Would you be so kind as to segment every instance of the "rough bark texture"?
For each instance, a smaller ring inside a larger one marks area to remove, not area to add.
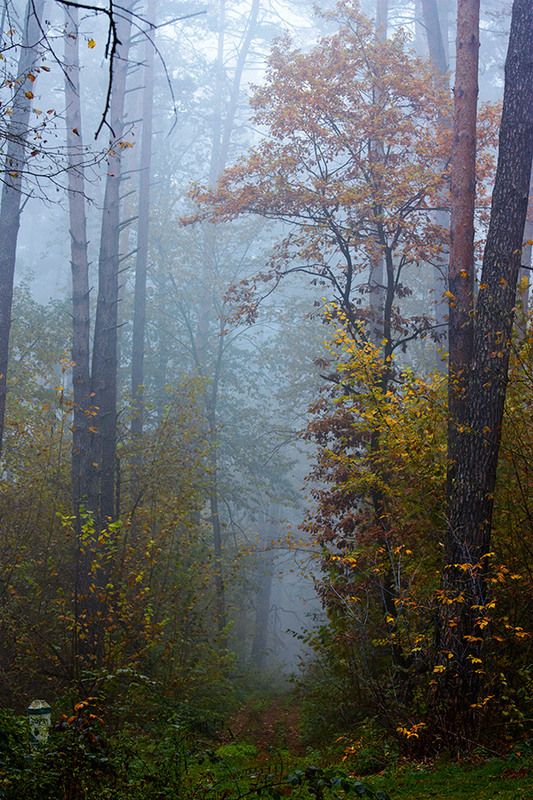
[[[6,384],[13,295],[13,288],[17,243],[20,221],[22,174],[25,168],[27,157],[26,139],[31,109],[31,100],[25,93],[34,87],[28,76],[39,55],[38,45],[42,37],[41,24],[45,0],[29,0],[27,5],[17,75],[18,82],[14,92],[10,121],[6,160],[2,179],[3,183],[0,210],[0,407],[0,454],[2,449],[7,388]]]
[[[120,257],[119,253],[120,217],[121,151],[117,144],[110,151],[103,210],[98,273],[98,293],[94,336],[91,380],[94,405],[98,413],[95,418],[92,450],[94,463],[98,464],[100,482],[99,511],[102,520],[115,517],[115,481],[117,390],[117,337]],[[110,122],[115,142],[122,138],[124,127],[124,103],[131,18],[127,15],[117,20],[117,31],[120,44],[114,64],[113,86],[110,113]]]
[[[449,427],[448,436],[448,493],[454,480],[457,441],[457,431],[464,426],[467,402],[466,393],[466,380],[472,357],[473,329],[474,243],[475,176],[476,164],[476,127],[478,84],[479,18],[479,0],[458,0],[455,84],[451,184],[450,251],[448,283],[450,295],[449,312],[449,375],[448,398]]]
[[[455,472],[449,500],[449,524],[446,541],[443,587],[450,599],[463,595],[463,602],[453,604],[443,624],[442,634],[456,661],[456,695],[460,702],[474,702],[477,689],[477,678],[469,656],[481,649],[482,644],[470,645],[466,637],[477,631],[475,607],[486,603],[485,570],[490,545],[493,501],[508,370],[510,343],[523,232],[527,209],[533,147],[533,7],[531,0],[514,0],[509,47],[506,61],[504,101],[499,143],[499,152],[490,223],[475,316],[473,357],[467,391],[467,412],[465,428],[456,439]],[[447,627],[451,614],[455,616],[455,627]],[[466,570],[457,568],[458,564],[473,565]]]
[[[83,147],[80,95],[78,31],[78,8],[65,8],[65,75],[66,129],[69,171],[68,176],[68,193],[71,249],[72,300],[73,336],[72,340],[73,384],[73,398],[74,402],[72,456],[71,468],[73,500],[75,511],[83,504],[87,510],[95,511],[97,488],[95,484],[96,472],[91,463],[89,448],[92,407],[90,392],[90,316],[88,247],[86,225],[85,192],[83,165]]]

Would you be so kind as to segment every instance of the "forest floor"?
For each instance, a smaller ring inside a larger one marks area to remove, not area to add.
[[[291,756],[299,756],[303,754],[305,749],[301,743],[299,724],[299,704],[291,694],[274,699],[256,699],[249,701],[238,709],[234,714],[222,739],[224,744],[233,741],[244,741],[257,746],[260,761],[268,758],[274,749],[287,749]]]
[[[330,766],[340,769],[376,790],[384,789],[392,800],[490,800],[533,799],[533,753],[527,742],[524,748],[517,747],[506,757],[469,758],[459,763],[442,759],[433,763],[396,762],[373,774],[358,775],[357,765],[323,754],[319,761],[323,769],[330,760]],[[256,698],[247,702],[235,712],[223,737],[223,744],[244,743],[255,746],[257,753],[254,760],[261,763],[269,761],[275,752],[283,751],[287,766],[305,768],[309,759],[317,760],[318,750],[311,751],[304,745],[300,731],[298,700],[291,693],[278,698]]]

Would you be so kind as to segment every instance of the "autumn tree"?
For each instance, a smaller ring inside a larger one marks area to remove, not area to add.
[[[373,23],[361,14],[357,6],[342,4],[327,18],[337,21],[341,29],[307,54],[294,50],[288,37],[274,46],[266,85],[257,91],[253,100],[256,123],[267,128],[269,136],[221,176],[215,189],[195,189],[195,198],[204,206],[199,218],[219,221],[251,213],[284,222],[286,235],[276,247],[268,268],[238,290],[244,312],[253,318],[256,312],[254,292],[260,281],[278,282],[290,273],[303,273],[328,297],[330,318],[348,332],[363,352],[370,346],[375,354],[374,391],[387,394],[396,370],[392,358],[417,336],[432,332],[430,313],[409,314],[407,297],[413,292],[409,282],[440,250],[443,233],[433,221],[432,211],[447,179],[442,167],[447,146],[446,136],[427,137],[426,130],[436,130],[446,103],[429,65],[408,52],[405,36],[399,33],[390,40],[376,34]],[[383,476],[367,486],[371,528],[385,548],[392,534]],[[381,574],[377,594],[387,615],[394,615],[395,585],[388,570]],[[378,470],[381,432],[377,426],[366,429],[363,439]],[[368,311],[368,292],[378,288],[380,312]],[[377,265],[383,263],[383,286],[376,285]],[[338,547],[348,533],[339,531]]]
[[[341,25],[340,33],[328,38],[307,55],[293,49],[287,37],[274,46],[265,87],[258,90],[252,100],[256,122],[268,129],[270,136],[224,173],[213,190],[197,188],[193,195],[203,208],[197,218],[221,221],[250,213],[285,222],[287,234],[277,246],[268,268],[241,290],[242,305],[254,317],[254,291],[259,281],[278,281],[288,273],[302,271],[317,285],[328,286],[329,297],[336,299],[356,339],[365,340],[367,282],[363,279],[371,258],[382,256],[385,262],[383,333],[385,360],[414,336],[432,327],[427,315],[408,318],[399,312],[398,301],[412,292],[403,275],[430,260],[442,244],[441,232],[434,224],[430,212],[445,178],[440,165],[448,143],[438,135],[429,142],[423,131],[435,127],[446,101],[435,85],[430,65],[410,56],[403,33],[386,42],[375,38],[372,23],[350,4],[341,4],[332,16]],[[371,142],[382,141],[383,157],[376,158]],[[372,101],[377,95],[384,99],[380,105]]]

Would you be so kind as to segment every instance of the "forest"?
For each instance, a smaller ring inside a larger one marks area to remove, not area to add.
[[[533,333],[530,290],[533,238],[533,3],[529,0],[342,0],[314,5],[304,0],[2,0],[0,36],[0,800],[236,800],[252,798],[411,800],[533,797]]]

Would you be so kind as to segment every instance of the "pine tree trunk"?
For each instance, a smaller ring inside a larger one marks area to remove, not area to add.
[[[471,658],[481,657],[483,641],[472,643],[469,637],[484,638],[475,621],[480,614],[478,609],[487,603],[486,568],[490,548],[493,500],[507,381],[513,319],[524,229],[527,210],[533,148],[533,8],[530,0],[514,0],[509,45],[505,68],[505,85],[497,167],[488,235],[485,250],[474,324],[473,353],[466,395],[465,427],[455,439],[455,473],[449,498],[449,523],[446,540],[442,588],[452,603],[441,617],[441,639],[446,649],[453,654],[447,691],[463,709],[468,709],[477,697],[479,677]],[[456,565],[469,565],[466,570]]]
[[[448,495],[453,491],[457,447],[461,446],[461,431],[464,427],[468,401],[466,393],[467,378],[472,356],[473,332],[473,293],[475,268],[474,259],[474,228],[476,153],[476,129],[478,82],[479,22],[479,0],[458,0],[455,84],[451,184],[450,257],[448,278],[450,297],[449,307],[448,450]]]
[[[27,145],[26,140],[32,103],[26,92],[32,91],[33,85],[28,76],[39,55],[39,43],[42,38],[41,22],[44,8],[44,0],[28,0],[25,17],[24,30],[21,40],[20,53],[10,121],[0,209],[0,287],[0,455],[2,450],[7,388],[6,384],[8,364],[14,277],[17,243],[20,224],[22,177],[27,161]]]

